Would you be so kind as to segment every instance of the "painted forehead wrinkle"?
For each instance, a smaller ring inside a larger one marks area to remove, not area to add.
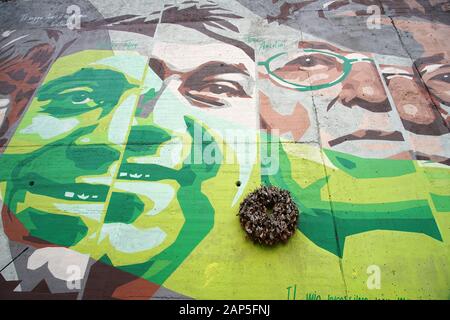
[[[201,65],[211,61],[220,61],[232,65],[236,65],[243,64],[248,71],[254,70],[254,62],[239,49],[229,45],[225,44],[183,45],[168,43],[163,43],[157,42],[154,46],[152,56],[161,60],[168,64],[171,68],[177,71],[189,71]],[[185,59],[183,59],[176,53],[178,48],[178,50],[183,50]]]

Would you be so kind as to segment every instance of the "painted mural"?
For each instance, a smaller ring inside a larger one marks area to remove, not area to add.
[[[272,299],[450,299],[450,47],[450,2],[437,0],[369,1],[198,0],[194,1],[73,1],[12,1],[0,4],[0,123],[0,299]],[[262,183],[289,190],[300,211],[297,232],[288,243],[271,248],[256,245],[246,238],[237,216],[240,202]]]

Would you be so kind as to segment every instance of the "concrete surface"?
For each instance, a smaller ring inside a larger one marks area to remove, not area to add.
[[[9,1],[0,3],[0,246],[0,299],[36,299],[450,299],[450,1],[434,0],[342,0],[336,1],[226,0],[49,1]],[[286,243],[268,249],[248,241],[237,216],[241,200],[261,184],[275,185],[290,191],[301,212],[296,235]]]

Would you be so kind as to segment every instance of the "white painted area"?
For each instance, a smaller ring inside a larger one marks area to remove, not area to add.
[[[79,120],[75,118],[63,119],[59,119],[52,116],[46,115],[38,115],[33,118],[31,124],[25,128],[20,131],[20,133],[25,134],[37,134],[43,139],[50,139],[62,134],[70,131],[76,127],[79,123]]]
[[[2,46],[0,49],[2,49],[14,43],[15,42],[16,42],[26,37],[28,37],[28,35],[24,35],[22,36],[21,36],[17,38],[16,38]]]
[[[82,180],[84,183],[95,184],[107,185],[111,185],[113,180],[113,178],[111,177],[86,177],[82,178]]]
[[[180,138],[176,138],[166,143],[160,148],[159,156],[152,156],[134,157],[127,160],[132,163],[149,164],[156,164],[162,166],[168,167],[169,168],[173,168],[182,161],[181,157],[183,146],[182,140]]]
[[[403,75],[390,75],[392,76],[388,76],[387,79],[390,80],[394,78],[403,78],[408,80],[412,80],[413,78],[413,76]]]
[[[166,233],[157,227],[146,229],[139,229],[132,225],[121,223],[110,223],[103,225],[101,230],[100,241],[102,241],[106,238],[108,238],[110,243],[116,250],[127,253],[135,253],[149,250],[160,245],[166,239]]]
[[[89,255],[80,253],[64,247],[47,247],[45,248],[37,249],[29,258],[27,264],[27,268],[31,270],[35,270],[47,264],[47,268],[55,278],[65,281],[72,280],[83,280],[89,260]],[[80,272],[79,272],[74,279],[74,274],[68,272],[72,265],[78,267]]]
[[[123,101],[120,106],[117,107],[111,120],[108,132],[108,138],[111,143],[121,145],[126,143],[126,139],[131,121],[137,97],[135,94],[132,94]]]
[[[98,203],[90,204],[71,204],[59,203],[55,203],[54,206],[58,209],[68,213],[77,214],[92,219],[96,221],[100,221],[101,219],[104,208],[104,203],[96,204]]]
[[[435,71],[444,65],[440,64],[432,64],[434,65],[429,65],[422,69],[424,70],[421,70],[427,72],[425,73],[430,73]]]
[[[3,108],[5,109],[0,109],[0,125],[2,124],[5,118],[6,113],[7,109]]]
[[[2,37],[6,38],[7,37],[11,35],[15,30],[7,30],[2,33]]]
[[[156,92],[160,90],[162,86],[163,82],[162,81],[156,74],[152,69],[148,68],[144,79],[142,87],[143,87],[143,94],[147,93],[150,89],[155,89]]]
[[[417,114],[418,110],[418,109],[415,105],[411,104],[407,104],[403,105],[403,108],[406,114],[407,113],[409,115],[415,116]]]
[[[369,86],[363,86],[362,89],[363,94],[369,96],[373,96],[375,92],[374,91],[373,87]]]
[[[150,199],[154,203],[154,207],[149,211],[144,214],[152,216],[159,213],[166,208],[175,197],[175,191],[173,187],[169,185],[161,183],[153,182],[118,182],[113,186],[117,189],[145,196]]]
[[[143,56],[134,54],[130,54],[122,55],[114,56],[102,59],[92,64],[107,66],[124,73],[129,76],[139,81],[142,79],[147,65],[148,57]]]
[[[407,71],[403,69],[394,67],[383,67],[381,69],[383,73],[392,74],[402,74],[407,73]]]
[[[77,193],[77,197],[82,200],[86,200],[91,196],[89,195],[85,195],[84,193],[80,195],[78,194]]]
[[[10,101],[10,99],[8,98],[1,98],[0,101],[0,108],[3,108],[9,105]]]

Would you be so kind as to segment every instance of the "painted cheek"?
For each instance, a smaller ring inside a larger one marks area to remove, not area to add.
[[[347,81],[344,82],[351,84],[354,91],[355,89],[354,95],[355,97],[371,102],[380,102],[385,101],[387,97],[382,83],[379,75],[376,69],[372,65],[366,64],[362,66],[357,64],[355,64],[351,72]]]
[[[108,129],[108,141],[114,144],[118,145],[122,145],[126,143],[126,138],[128,134],[129,130],[134,118],[135,111],[135,107],[138,97],[136,94],[132,94],[125,99],[115,110],[110,122]]]
[[[389,84],[389,90],[390,90],[400,115],[403,120],[411,121],[416,123],[425,124],[430,124],[435,120],[435,116],[431,111],[430,101],[425,98],[423,90],[415,85],[413,81],[404,79],[392,79]]]
[[[268,130],[278,130],[281,135],[285,133],[291,133],[295,141],[298,141],[305,133],[310,126],[310,121],[308,113],[306,109],[299,103],[297,103],[292,114],[288,115],[282,115],[274,110],[270,100],[267,96],[260,92],[260,108],[261,118]]]

